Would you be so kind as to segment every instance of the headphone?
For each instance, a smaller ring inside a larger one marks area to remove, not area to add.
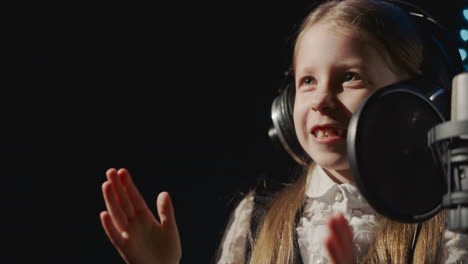
[[[463,71],[463,65],[458,50],[455,45],[454,40],[449,37],[448,30],[438,23],[435,19],[422,9],[410,3],[399,0],[385,0],[389,3],[401,8],[408,13],[416,28],[419,33],[423,48],[423,60],[421,66],[422,75],[420,77],[427,85],[422,92],[430,100],[446,119],[449,119],[450,107],[450,91],[452,78],[457,74]],[[311,162],[311,158],[303,149],[298,141],[294,126],[293,113],[295,90],[294,74],[291,67],[285,73],[277,95],[272,102],[271,113],[272,125],[268,132],[270,140],[276,145],[281,145],[294,160],[301,165],[305,166]]]

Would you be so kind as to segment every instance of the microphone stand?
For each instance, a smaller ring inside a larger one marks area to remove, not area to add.
[[[451,117],[450,121],[444,122],[433,127],[428,133],[428,144],[431,149],[434,160],[442,167],[447,185],[447,192],[442,198],[442,207],[447,209],[447,226],[449,230],[456,232],[468,234],[468,71],[457,75],[453,78],[452,85],[452,102]]]

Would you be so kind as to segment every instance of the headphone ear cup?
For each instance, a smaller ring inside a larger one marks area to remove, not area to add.
[[[450,96],[449,92],[445,89],[441,87],[437,86],[439,90],[428,97],[428,98],[440,113],[443,117],[445,121],[446,120],[450,119]],[[432,83],[433,84],[428,84],[428,86],[434,84]],[[427,97],[427,93],[424,93],[426,96]]]
[[[292,83],[287,83],[285,88],[280,93],[273,101],[271,111],[271,116],[273,123],[273,127],[269,131],[269,137],[274,142],[280,142],[282,146],[296,162],[304,166],[308,164],[311,160],[308,154],[304,151],[297,138],[294,125],[293,116],[294,92]]]

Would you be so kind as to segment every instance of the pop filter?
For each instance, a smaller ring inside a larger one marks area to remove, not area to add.
[[[428,146],[428,131],[438,124],[443,122],[444,118],[437,109],[427,98],[421,90],[426,90],[430,84],[422,80],[418,79],[390,85],[375,91],[364,100],[352,117],[348,127],[347,144],[349,161],[355,181],[362,194],[373,208],[381,214],[395,220],[403,222],[418,222],[428,219],[439,212],[442,207],[442,198],[446,190],[446,185],[442,170],[433,159],[431,150]]]

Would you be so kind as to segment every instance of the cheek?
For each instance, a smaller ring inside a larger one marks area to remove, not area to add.
[[[294,126],[296,133],[299,138],[302,138],[303,136],[304,131],[306,130],[305,125],[306,127],[307,114],[306,107],[302,104],[296,100],[295,103],[293,111],[293,116]]]
[[[343,97],[341,101],[350,112],[353,113],[355,112],[363,100],[370,94],[370,90],[360,90],[344,96]]]

